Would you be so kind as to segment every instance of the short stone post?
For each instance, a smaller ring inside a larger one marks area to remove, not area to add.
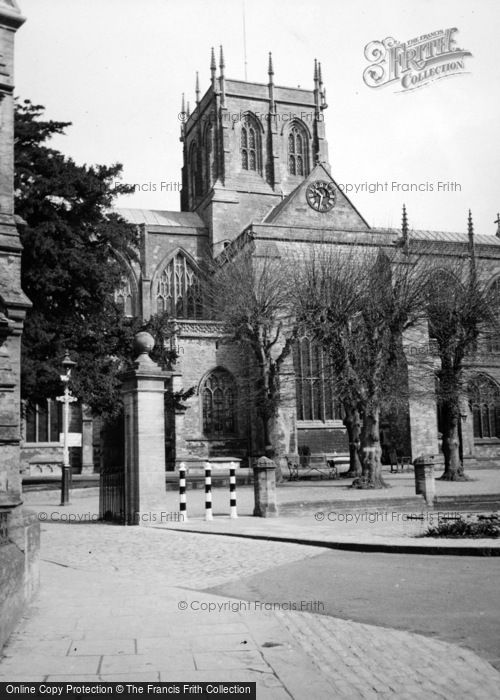
[[[278,517],[278,509],[276,501],[276,466],[272,460],[266,457],[262,457],[257,460],[257,465],[253,467],[254,479],[255,505],[253,515],[259,517]]]
[[[164,421],[164,402],[165,380],[168,375],[148,356],[154,346],[154,338],[148,332],[141,332],[135,335],[135,349],[138,355],[135,361],[135,367],[125,373],[122,378],[122,393],[124,405],[125,424],[125,522],[129,525],[145,525],[154,523],[157,517],[156,512],[164,510],[165,492],[165,444]]]
[[[94,472],[93,453],[93,420],[91,411],[89,407],[83,404],[82,409],[82,465],[81,474],[90,474]]]
[[[416,494],[420,494],[423,495],[427,505],[433,506],[435,497],[434,456],[432,455],[422,455],[414,460],[415,480],[415,486]]]

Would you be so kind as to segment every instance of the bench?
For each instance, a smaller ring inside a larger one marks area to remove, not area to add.
[[[402,457],[398,456],[395,451],[389,451],[390,473],[401,471],[404,472],[406,466],[406,470],[409,471],[412,465],[411,461],[411,457],[406,456]]]
[[[311,476],[315,473],[319,474],[320,478],[333,479],[339,478],[339,466],[342,464],[349,464],[349,453],[320,453],[318,454],[309,455],[304,458],[306,463],[302,466],[298,463],[297,458],[287,456],[287,463],[289,471],[289,481],[297,480]]]
[[[287,464],[289,472],[289,481],[298,480],[299,478],[299,464],[288,457],[287,458]]]
[[[303,475],[304,477],[311,475],[315,472],[319,474],[320,478],[335,479],[338,477],[338,471],[333,459],[327,459],[326,454],[320,454],[314,455],[315,454],[309,456],[308,463],[305,465],[307,470]]]

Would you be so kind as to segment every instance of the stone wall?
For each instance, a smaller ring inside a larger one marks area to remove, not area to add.
[[[178,373],[176,389],[195,389],[195,394],[186,401],[186,411],[178,412],[176,423],[176,463],[188,458],[195,458],[201,461],[209,457],[232,456],[246,458],[249,446],[249,403],[246,399],[250,388],[248,382],[248,361],[245,353],[233,345],[228,344],[217,324],[209,322],[179,322],[178,349],[179,357],[174,370]],[[202,390],[205,379],[215,368],[222,368],[231,373],[235,380],[237,389],[236,412],[236,434],[223,439],[207,438],[203,435]]]
[[[38,578],[39,522],[22,508],[20,464],[20,353],[20,344],[25,314],[30,303],[21,290],[21,247],[14,216],[13,177],[13,65],[15,32],[24,21],[15,2],[0,0],[0,44],[2,52],[2,64],[0,68],[0,559],[2,563],[0,570],[0,647],[4,644],[37,589]]]
[[[26,605],[37,592],[39,584],[39,564],[40,530],[38,519],[34,513],[22,509],[10,510],[6,523],[4,519],[5,513],[0,512],[0,556],[2,563],[0,570],[0,649],[4,645],[24,611]]]

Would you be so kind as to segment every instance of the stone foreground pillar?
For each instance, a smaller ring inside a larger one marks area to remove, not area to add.
[[[154,340],[148,332],[137,333],[135,346],[138,353],[134,368],[125,373],[122,378],[122,393],[124,405],[125,461],[125,523],[129,525],[149,525],[161,519],[160,513],[164,510],[165,492],[165,439],[164,406],[165,381],[167,374],[148,356],[154,346]]]
[[[94,471],[93,448],[93,420],[91,412],[88,406],[84,405],[82,407],[82,467],[81,474],[90,474]]]
[[[434,367],[435,357],[433,349],[430,344],[426,322],[423,321],[403,334],[403,346],[407,360],[408,372],[408,405],[410,421],[411,454],[414,459],[417,455],[426,454],[438,454],[438,442],[436,412],[435,378]]]
[[[423,455],[414,460],[415,480],[415,490],[417,495],[423,495],[427,505],[432,507],[435,499],[435,480],[434,469],[435,463],[433,455]]]
[[[253,467],[254,477],[254,482],[255,504],[253,515],[259,517],[278,517],[278,509],[276,499],[276,466],[272,460],[266,457],[262,457],[257,460],[257,465]]]

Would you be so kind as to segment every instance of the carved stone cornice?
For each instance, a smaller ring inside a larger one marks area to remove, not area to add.
[[[206,338],[215,337],[220,337],[228,335],[225,326],[222,322],[198,320],[176,320],[176,336],[179,338],[183,338],[192,337],[197,338],[202,337]]]

